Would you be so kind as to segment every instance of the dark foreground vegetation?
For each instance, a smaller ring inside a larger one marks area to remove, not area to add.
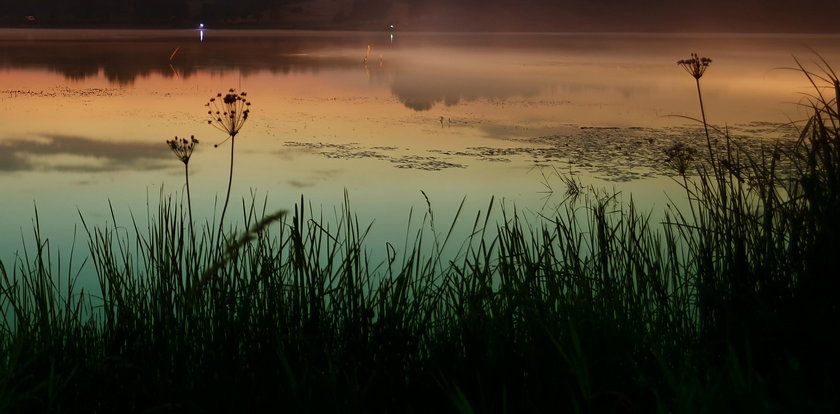
[[[646,215],[608,195],[584,191],[566,202],[556,215],[536,221],[511,211],[475,214],[472,234],[462,245],[436,223],[430,207],[402,250],[388,245],[380,261],[373,261],[364,243],[365,232],[346,206],[332,219],[314,215],[303,201],[290,213],[265,214],[256,207],[245,208],[246,233],[224,235],[214,223],[193,226],[184,204],[163,201],[147,227],[118,222],[107,228],[86,226],[90,259],[101,287],[101,295],[80,294],[73,286],[79,264],[50,250],[48,241],[39,237],[14,264],[0,264],[0,302],[5,322],[0,339],[0,411],[123,412],[206,412],[272,409],[301,412],[486,412],[840,412],[837,256],[840,250],[840,123],[836,99],[816,96],[796,147],[771,147],[761,156],[743,153],[723,135],[708,142],[708,158],[695,162],[697,152],[677,148],[668,155],[684,183],[690,207],[667,212],[665,223],[652,223]]]

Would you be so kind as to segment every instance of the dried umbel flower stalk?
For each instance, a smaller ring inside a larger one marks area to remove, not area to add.
[[[200,142],[192,134],[190,139],[176,137],[172,140],[167,140],[166,143],[176,156],[180,160],[185,164],[188,164],[195,147]]]
[[[189,180],[189,166],[188,164],[195,147],[199,142],[192,134],[189,140],[185,138],[180,138],[176,136],[171,140],[167,140],[166,143],[176,156],[185,166],[185,182],[187,194],[187,198],[190,226],[190,231],[193,232],[193,224]]]
[[[697,53],[691,53],[690,58],[677,61],[677,64],[682,67],[695,79],[698,97],[708,150],[709,154],[709,158],[716,173],[718,173],[717,166],[715,162],[715,158],[707,123],[700,85],[700,79],[712,61],[709,57],[699,57]]]
[[[236,90],[231,88],[227,94],[218,93],[216,97],[212,98],[204,105],[208,107],[207,113],[209,118],[206,122],[212,126],[228,135],[228,138],[213,146],[216,147],[230,139],[231,143],[230,166],[229,181],[224,205],[219,220],[219,230],[217,240],[221,241],[225,215],[229,201],[232,184],[234,161],[234,154],[235,138],[249,117],[251,103],[247,99],[247,94],[244,92],[237,93]]]
[[[219,130],[227,134],[233,140],[249,117],[251,103],[247,99],[247,92],[241,92],[237,93],[234,89],[230,89],[227,94],[219,93],[206,104],[208,117],[207,123]],[[215,145],[217,148],[221,143]]]
[[[677,61],[677,64],[684,68],[688,73],[696,79],[700,78],[706,70],[712,61],[710,58],[704,57],[699,57],[697,53],[691,53],[690,58]]]

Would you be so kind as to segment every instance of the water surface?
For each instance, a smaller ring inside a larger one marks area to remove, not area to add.
[[[226,188],[229,143],[213,148],[226,137],[206,124],[205,102],[215,94],[233,88],[246,92],[253,103],[251,117],[237,139],[233,200],[267,197],[269,210],[289,207],[303,195],[316,207],[330,210],[341,203],[346,189],[362,223],[375,220],[372,246],[403,237],[410,208],[425,210],[424,190],[442,222],[446,222],[464,196],[469,214],[486,207],[492,195],[526,211],[541,212],[563,197],[548,194],[541,167],[575,172],[583,183],[629,192],[644,208],[663,208],[667,192],[678,188],[662,161],[662,149],[677,141],[701,145],[697,123],[689,119],[699,117],[694,80],[674,63],[695,51],[714,60],[701,82],[709,121],[757,143],[788,137],[792,131],[782,125],[808,116],[799,104],[812,89],[800,72],[780,68],[794,66],[793,54],[814,69],[815,49],[829,62],[840,62],[840,36],[792,35],[499,34],[452,34],[264,31],[0,30],[0,185],[4,189],[0,214],[0,259],[6,260],[21,247],[21,234],[29,236],[36,204],[43,231],[66,249],[82,214],[91,225],[111,220],[110,204],[118,219],[128,226],[129,213],[145,218],[146,202],[156,205],[159,194],[181,194],[183,167],[163,142],[175,136],[196,136],[201,142],[190,164],[193,204],[197,215],[208,217]],[[555,194],[564,190],[558,180],[552,183]]]

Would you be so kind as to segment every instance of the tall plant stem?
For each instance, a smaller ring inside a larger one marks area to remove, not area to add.
[[[185,180],[187,184],[187,213],[189,213],[190,219],[190,238],[192,238],[195,234],[194,228],[195,224],[192,220],[192,196],[190,196],[190,167],[188,163],[184,163],[184,174]]]
[[[189,230],[189,235],[191,251],[190,255],[194,255],[196,253],[195,236],[195,223],[193,219],[191,204],[191,198],[189,180],[189,174],[188,163],[184,163],[185,165],[185,178],[188,207],[189,222],[188,226]]]
[[[727,204],[726,187],[725,189],[726,182],[723,176],[723,172],[715,159],[714,151],[712,147],[711,140],[708,128],[708,123],[706,119],[705,112],[700,85],[699,81],[699,77],[695,77],[696,84],[701,112],[701,116],[703,124],[709,153],[710,161],[714,175],[717,179],[721,203],[721,204],[725,212]],[[727,146],[728,144],[728,133],[727,135]]]
[[[187,197],[188,206],[189,222],[191,233],[194,226],[191,205],[191,199],[189,181],[189,174],[188,165],[189,164],[185,163],[185,178]]]
[[[714,156],[707,122],[704,107],[701,90],[699,80],[699,78],[695,78],[701,112],[701,115],[705,133],[710,158],[713,168],[715,168]]]
[[[231,143],[230,164],[229,181],[226,196],[225,202],[222,210],[219,223],[218,240],[221,240],[221,235],[222,237],[224,219],[229,200],[232,183],[233,172],[234,152],[235,137],[231,135]]]

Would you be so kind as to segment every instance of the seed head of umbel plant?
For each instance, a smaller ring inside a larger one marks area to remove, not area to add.
[[[179,160],[181,160],[184,164],[188,164],[189,161],[195,147],[199,142],[192,134],[190,139],[174,137],[174,139],[165,141],[167,144]]]
[[[690,59],[685,59],[677,61],[677,64],[684,68],[686,71],[696,79],[700,78],[706,70],[712,61],[710,58],[704,57],[699,57],[697,53],[691,53]]]
[[[231,89],[225,94],[219,93],[205,104],[208,108],[208,118],[207,123],[219,130],[227,134],[229,139],[234,139],[248,118],[251,104],[247,99],[247,93],[243,92],[236,93],[235,89]],[[213,146],[216,147],[228,139],[220,143]]]
[[[679,175],[684,176],[687,172],[694,159],[697,150],[682,143],[678,143],[669,147],[664,150],[666,157],[665,162],[673,168]]]

